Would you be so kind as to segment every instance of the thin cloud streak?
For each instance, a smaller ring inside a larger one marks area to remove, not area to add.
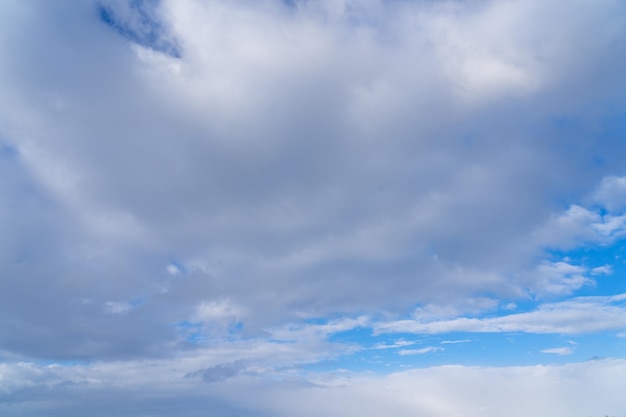
[[[567,355],[571,355],[573,352],[572,348],[568,347],[560,347],[558,348],[552,348],[541,350],[542,353],[555,354],[562,356]]]
[[[560,302],[541,304],[537,310],[494,317],[474,318],[461,317],[445,320],[422,321],[418,320],[401,320],[390,322],[373,324],[374,334],[394,333],[409,333],[442,334],[453,332],[484,333],[520,332],[542,334],[579,334],[606,331],[618,331],[626,328],[626,293],[614,296],[606,297],[579,297]]]

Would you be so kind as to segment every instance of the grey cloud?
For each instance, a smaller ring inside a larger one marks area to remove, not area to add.
[[[220,382],[238,375],[241,371],[245,369],[245,363],[241,362],[233,362],[235,363],[221,364],[217,365],[186,374],[186,377],[193,378],[199,377],[205,382]]]
[[[566,10],[557,2],[532,3],[536,7],[490,2],[304,2],[291,9],[276,3],[162,1],[154,13],[185,53],[176,58],[123,38],[98,21],[96,2],[13,2],[1,5],[2,52],[0,114],[2,139],[18,156],[2,160],[4,203],[2,214],[4,253],[23,254],[22,263],[3,260],[2,306],[3,349],[35,357],[114,358],[171,353],[189,346],[175,327],[192,319],[200,306],[231,299],[247,334],[261,335],[266,328],[302,318],[359,312],[403,311],[419,302],[464,307],[468,297],[485,293],[516,298],[542,286],[546,277],[520,273],[534,270],[544,248],[527,237],[568,201],[583,197],[604,177],[621,171],[625,148],[609,134],[617,112],[597,113],[589,109],[618,108],[623,98],[624,9],[619,1],[590,6],[582,1]],[[143,300],[125,315],[112,315],[106,303],[131,303]],[[173,277],[165,268],[175,260],[186,271]],[[116,2],[120,14],[132,3]],[[131,14],[125,24],[142,26]]]

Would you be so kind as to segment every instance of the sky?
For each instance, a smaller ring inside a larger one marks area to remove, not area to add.
[[[0,415],[8,417],[271,417],[392,417],[626,416],[626,163],[626,4],[621,0],[89,0],[3,0],[0,9]]]

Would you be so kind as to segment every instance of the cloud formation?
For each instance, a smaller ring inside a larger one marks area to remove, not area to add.
[[[577,334],[610,330],[617,331],[626,328],[626,309],[624,305],[626,294],[607,297],[579,297],[560,302],[542,304],[534,311],[502,315],[495,317],[484,317],[476,318],[466,317],[438,320],[430,320],[417,317],[413,320],[401,320],[387,323],[381,322],[374,324],[374,330],[378,333],[409,333],[432,334],[455,332],[479,332],[483,333],[500,332],[520,332],[542,334],[550,333],[559,334]]]
[[[32,197],[47,205],[36,229],[15,223],[5,235],[14,260],[20,257],[16,237],[38,236],[40,250],[28,240],[31,262],[6,261],[3,268],[15,268],[21,284],[2,290],[11,299],[14,291],[45,281],[54,306],[37,308],[30,318],[10,307],[7,314],[32,338],[46,311],[55,311],[54,326],[65,341],[84,324],[110,319],[111,306],[136,305],[116,327],[118,351],[105,346],[112,335],[90,336],[93,354],[118,355],[134,346],[141,350],[172,341],[171,324],[196,317],[229,299],[231,313],[251,331],[288,319],[384,309],[403,309],[418,301],[461,305],[477,292],[516,299],[527,291],[539,294],[570,294],[590,281],[578,268],[561,262],[533,265],[545,245],[573,245],[581,240],[603,241],[620,237],[620,177],[602,175],[614,168],[621,150],[597,132],[592,157],[586,145],[599,117],[588,113],[590,102],[620,102],[619,52],[624,14],[619,1],[593,5],[578,1],[556,25],[551,17],[558,6],[551,1],[530,7],[515,3],[296,2],[228,3],[188,1],[110,2],[29,6],[10,1],[4,7],[3,31],[14,40],[4,44],[2,137],[14,154],[3,159],[30,185]],[[558,201],[568,196],[587,193],[600,181],[593,200],[613,210],[601,218],[592,210],[573,205],[563,216],[550,220]],[[161,36],[180,46],[180,56],[163,53]],[[153,329],[143,335],[124,335],[124,325]],[[69,350],[60,340],[47,354],[59,356]],[[20,342],[16,330],[14,351],[38,343]],[[173,260],[185,273],[167,274]],[[594,95],[583,85],[595,78]],[[528,231],[544,227],[537,241]],[[21,29],[37,26],[37,37]],[[558,138],[568,137],[567,154]],[[7,199],[21,198],[17,189]]]
[[[620,0],[531,1],[236,0],[138,0],[34,1],[5,0],[0,7],[0,382],[6,415],[97,415],[89,404],[121,403],[116,415],[196,415],[208,407],[225,415],[381,415],[455,415],[499,415],[507,398],[521,403],[519,414],[620,413],[614,388],[623,365],[618,359],[565,367],[495,368],[444,367],[384,376],[365,376],[344,371],[345,360],[363,352],[400,355],[406,361],[459,351],[470,339],[447,333],[519,333],[553,335],[623,334],[626,327],[620,245],[626,235],[626,148],[623,144],[626,85],[626,6]],[[489,391],[507,378],[515,380],[510,393],[484,405],[454,383],[454,377],[471,385],[492,375],[493,385],[475,385]],[[575,399],[569,407],[545,398],[545,408],[530,409],[527,392],[543,397],[533,384],[549,374],[566,386],[542,385],[548,393]],[[583,386],[564,377],[571,370],[579,379],[609,377],[596,398],[606,400],[607,412],[579,397]],[[560,356],[578,349],[552,344],[533,349]],[[408,402],[413,383],[433,395]],[[420,343],[395,333],[447,338]],[[68,396],[84,395],[85,403],[66,405]],[[426,386],[427,375],[442,383],[432,389]],[[311,372],[313,366],[329,366],[330,372]],[[350,405],[344,411],[334,407],[340,400]],[[324,381],[340,390],[320,388]]]
[[[619,415],[624,407],[620,389],[626,367],[624,360],[599,360],[563,366],[543,366],[498,368],[447,366],[407,371],[380,377],[364,375],[334,375],[313,383],[295,377],[270,381],[238,376],[210,386],[198,379],[181,377],[179,368],[149,365],[126,366],[127,371],[113,365],[85,367],[39,367],[26,363],[13,366],[2,365],[0,369],[4,378],[1,383],[3,399],[0,408],[6,417],[23,415],[22,411],[35,415],[50,416],[63,412],[67,416],[82,415],[107,416],[112,412],[121,417],[135,417],[137,410],[157,416],[179,415],[183,417],[202,416],[207,412],[255,417],[266,416],[320,415],[351,417],[356,416],[373,417],[390,410],[396,416],[433,415],[496,416],[504,414],[521,417],[533,414],[566,416],[579,414],[590,415],[604,414]],[[65,404],[64,398],[74,399]]]

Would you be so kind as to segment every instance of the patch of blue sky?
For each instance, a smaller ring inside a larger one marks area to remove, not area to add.
[[[174,326],[178,332],[183,341],[189,344],[194,345],[198,345],[205,341],[206,337],[204,333],[202,324],[194,322],[188,321],[183,321],[175,324]]]
[[[615,333],[606,333],[587,335],[534,334],[524,333],[492,333],[458,334],[457,337],[465,337],[472,342],[460,344],[440,344],[444,348],[437,357],[432,358],[433,364],[453,364],[483,366],[521,366],[541,364],[559,364],[584,361],[596,357],[624,356],[614,348],[620,339],[615,337]]]
[[[626,151],[624,150],[623,143],[626,132],[626,113],[622,110],[625,105],[621,104],[618,111],[609,111],[601,121],[601,128],[599,132],[593,132],[594,145],[590,151],[593,152],[593,161],[598,166],[610,166],[613,174],[618,175],[622,175],[626,174],[623,162]]]
[[[310,318],[306,318],[301,321],[306,324],[321,325],[329,324],[329,322],[333,319],[330,317],[314,317]]]
[[[392,339],[393,335],[374,335],[372,330],[373,329],[367,326],[362,326],[330,334],[327,336],[327,340],[331,343],[359,346],[359,348],[365,350],[371,348],[376,343],[381,343],[382,340],[387,338]]]
[[[426,335],[404,334],[373,336],[364,329],[342,332],[341,338],[333,337],[334,341],[357,343],[361,346],[360,350],[336,358],[304,366],[304,370],[320,372],[330,369],[344,369],[356,372],[390,373],[410,368],[419,368],[446,365],[485,366],[518,366],[560,364],[586,361],[599,358],[623,358],[626,351],[626,337],[619,336],[615,331],[578,335],[511,333],[469,333],[457,332],[440,335]]]
[[[205,344],[207,341],[216,339],[216,335],[212,333],[205,324],[199,322],[189,321],[182,321],[174,324],[173,326],[177,331],[181,340],[190,345],[199,347]],[[240,321],[228,324],[225,334],[221,334],[222,339],[234,340],[240,337],[245,324]]]
[[[282,0],[282,3],[289,7],[294,8],[298,6],[299,0]]]
[[[181,58],[182,54],[181,48],[168,33],[164,25],[156,19],[153,12],[158,5],[159,0],[131,0],[129,4],[130,8],[131,17],[122,18],[115,8],[100,2],[97,6],[97,12],[100,21],[116,31],[119,35],[132,42],[142,46],[168,55],[177,58]]]
[[[235,335],[240,334],[243,330],[244,326],[244,322],[240,321],[232,323],[228,326],[228,327],[227,331],[229,335]]]

